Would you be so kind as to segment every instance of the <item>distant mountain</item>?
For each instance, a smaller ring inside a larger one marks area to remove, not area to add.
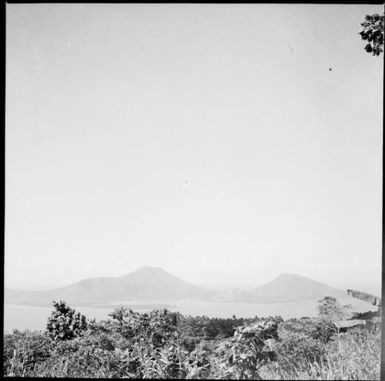
[[[46,306],[51,305],[52,300],[64,300],[71,306],[111,304],[128,301],[169,302],[187,299],[191,300],[210,301],[264,303],[285,302],[320,299],[324,296],[333,296],[339,298],[346,297],[345,292],[332,288],[324,284],[299,275],[291,274],[282,274],[267,284],[248,291],[242,291],[238,289],[228,290],[212,290],[189,283],[157,267],[143,267],[122,277],[105,277],[85,279],[77,283],[64,287],[40,291],[29,291],[9,289],[5,289],[5,303],[35,306]]]
[[[314,300],[321,298],[325,296],[330,296],[338,298],[345,298],[348,296],[344,291],[332,288],[324,284],[302,276],[294,274],[283,273],[268,283],[249,291],[240,292],[234,295],[234,301],[243,302],[270,303],[289,302],[293,301]]]
[[[143,267],[138,270],[121,277],[106,277],[85,279],[77,283],[64,287],[41,291],[5,290],[5,303],[28,305],[38,305],[42,306],[49,305],[52,300],[64,300],[71,305],[84,305],[110,303],[133,300],[160,301],[164,300],[171,301],[186,299],[209,300],[216,295],[215,291],[209,290],[189,283],[157,267]]]

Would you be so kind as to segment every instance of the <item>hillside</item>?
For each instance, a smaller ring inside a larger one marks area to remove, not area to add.
[[[240,302],[274,303],[317,299],[326,296],[332,296],[338,298],[346,297],[346,293],[344,291],[332,288],[324,284],[302,276],[294,274],[285,274],[280,275],[268,283],[249,291],[241,292],[235,295],[234,296],[234,300]]]
[[[84,305],[106,303],[111,303],[132,300],[139,300],[158,301],[163,300],[172,301],[184,299],[210,300],[216,292],[200,287],[196,286],[181,279],[159,268],[153,267],[143,267],[138,270],[121,277],[109,277],[85,279],[77,283],[65,287],[41,291],[5,290],[5,303],[28,305],[49,305],[53,299],[57,300],[60,299],[64,300],[71,305]]]

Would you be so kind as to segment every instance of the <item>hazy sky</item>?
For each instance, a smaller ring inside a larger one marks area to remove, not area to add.
[[[144,265],[158,266],[194,283],[262,284],[283,272],[297,273],[332,285],[371,288],[381,283],[382,153],[382,105],[383,57],[373,57],[366,53],[358,32],[365,15],[383,11],[380,5],[155,5],[7,4],[6,69],[6,204],[5,279],[7,288],[40,288],[65,285],[90,276],[121,276]]]

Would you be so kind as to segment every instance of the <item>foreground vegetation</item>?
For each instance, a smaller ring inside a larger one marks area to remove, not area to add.
[[[110,319],[99,322],[87,319],[67,306],[64,302],[54,303],[54,310],[48,320],[46,332],[16,331],[4,337],[3,376],[50,377],[148,378],[197,379],[380,379],[380,322],[354,328],[344,333],[338,333],[333,320],[343,318],[343,309],[331,298],[326,298],[320,302],[318,318],[289,319],[285,321],[279,317],[244,319],[211,319],[207,317],[191,317],[163,310],[157,310],[150,313],[139,313],[121,307],[110,314]]]

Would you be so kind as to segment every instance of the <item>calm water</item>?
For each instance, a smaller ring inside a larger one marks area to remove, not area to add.
[[[212,317],[230,318],[234,315],[239,318],[246,318],[258,316],[262,317],[278,315],[286,319],[294,317],[300,318],[304,316],[311,317],[316,316],[317,312],[316,307],[318,302],[314,301],[308,301],[284,303],[272,303],[268,304],[256,303],[206,302],[191,301],[173,302],[161,301],[156,304],[168,304],[171,311],[178,311],[185,315],[190,315],[194,316],[201,315]],[[4,333],[8,333],[15,329],[44,330],[47,319],[50,315],[52,308],[48,307],[36,307],[7,304],[4,305]],[[115,305],[111,306],[91,307],[75,307],[75,309],[83,314],[88,318],[95,318],[96,320],[107,319],[109,314],[115,309]],[[367,303],[351,298],[340,300],[341,304],[351,304],[354,312],[362,312],[377,309]],[[135,310],[142,312],[153,309],[151,305],[148,301],[127,301],[120,304],[135,305],[140,305],[140,308],[132,308]],[[146,304],[150,308],[145,308]]]

